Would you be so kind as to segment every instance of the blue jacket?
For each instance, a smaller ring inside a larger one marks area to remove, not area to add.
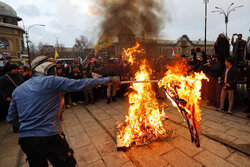
[[[62,92],[71,92],[76,91],[110,82],[109,78],[83,79],[76,80],[72,79],[68,79],[63,77],[54,76],[34,75],[33,77],[22,84],[16,88],[12,94],[12,98],[8,112],[7,121],[14,125],[18,125],[20,123],[19,137],[38,137],[56,135],[62,131],[61,127],[62,117],[59,113]]]

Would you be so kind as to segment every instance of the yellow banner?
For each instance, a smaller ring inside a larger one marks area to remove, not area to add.
[[[56,49],[55,50],[55,55],[54,59],[58,59],[56,58],[60,56],[59,55]]]
[[[104,33],[103,33],[99,40],[97,42],[93,47],[95,51],[95,55],[97,55],[98,51],[102,49],[102,48],[106,48],[112,45],[113,41],[111,36],[109,36]]]

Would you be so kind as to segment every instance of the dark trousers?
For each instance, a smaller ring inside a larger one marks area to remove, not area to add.
[[[72,92],[71,94],[72,102],[78,103],[76,102],[81,101],[83,100],[83,92],[82,91],[78,91],[76,92]]]
[[[64,95],[64,101],[65,105],[68,105],[69,103],[69,99],[70,93],[67,93],[67,91]]]
[[[8,109],[10,104],[10,102],[3,100],[0,96],[0,107],[1,105],[0,114],[0,120],[5,120],[8,113]]]
[[[207,81],[203,79],[201,82],[202,83],[201,92],[201,98],[204,99],[205,99],[206,94],[207,90],[206,90],[208,82]]]
[[[248,106],[247,111],[250,112],[250,88],[247,89],[248,97],[248,105],[247,103]]]
[[[26,154],[30,167],[48,167],[48,163],[47,160],[49,160],[51,164],[55,167],[75,167],[76,163],[76,161],[73,155],[73,151],[69,146],[63,134],[62,133],[63,138],[59,135],[50,136],[46,137],[27,137],[21,138],[19,139],[19,143],[24,153]]]
[[[223,87],[224,86],[219,83],[218,82],[217,80],[216,85],[216,107],[219,108],[220,106],[220,97],[221,91]]]
[[[209,81],[207,85],[207,95],[208,101],[214,105],[215,107],[216,105],[216,81],[217,83],[216,79],[215,79],[211,77],[209,77]]]
[[[94,97],[93,92],[93,88],[87,88],[85,89],[84,89],[83,93],[84,91],[84,96],[85,104],[88,104],[90,100],[91,103],[94,103]]]

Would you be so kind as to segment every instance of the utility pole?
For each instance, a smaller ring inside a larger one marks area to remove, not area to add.
[[[204,0],[205,6],[205,32],[204,45],[204,51],[206,56],[206,48],[207,44],[206,46],[207,40],[207,5],[209,2],[209,0]]]
[[[30,58],[31,60],[30,56],[29,47],[29,42],[32,42],[30,41],[29,40],[29,33],[28,33],[31,27],[32,28],[34,26],[46,26],[42,24],[34,24],[30,26],[29,26],[26,32],[26,29],[25,31],[25,35],[27,47],[28,61],[29,65],[31,63]]]

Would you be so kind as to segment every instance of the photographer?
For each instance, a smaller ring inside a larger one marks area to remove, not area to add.
[[[250,36],[249,36],[247,41],[246,48],[246,60],[250,60]]]
[[[193,53],[193,61],[190,62],[191,70],[196,72],[201,71],[205,70],[203,68],[203,66],[206,62],[206,57],[205,52],[201,52],[201,49],[200,48],[196,48]]]
[[[233,47],[233,55],[234,65],[237,69],[238,64],[242,62],[244,59],[244,54],[246,45],[246,41],[242,39],[242,34],[233,34],[231,43]],[[234,40],[234,36],[238,36],[238,37],[235,42]]]

